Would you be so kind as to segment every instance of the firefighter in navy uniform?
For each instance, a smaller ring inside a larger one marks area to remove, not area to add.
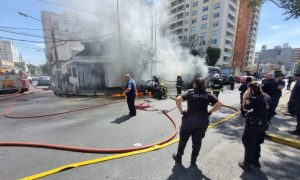
[[[193,148],[191,158],[191,165],[196,165],[196,160],[198,155],[201,148],[202,140],[204,137],[209,124],[209,115],[214,112],[219,110],[222,106],[222,103],[213,95],[209,92],[207,92],[205,85],[205,81],[201,78],[195,78],[193,86],[195,88],[186,92],[181,96],[178,96],[176,100],[176,104],[180,112],[183,116],[182,121],[180,132],[180,139],[177,152],[173,154],[173,158],[177,163],[182,164],[182,155],[184,154],[184,150],[189,139],[191,135],[192,137]],[[184,111],[182,107],[182,102],[187,100],[187,111]],[[214,105],[212,109],[208,111],[208,107],[209,103]]]
[[[211,84],[211,88],[213,92],[214,95],[218,98],[220,91],[223,91],[223,84],[221,78],[220,80],[220,75],[218,74],[214,74],[213,77]]]
[[[247,90],[244,94],[243,99],[243,106],[245,111],[253,110],[247,113],[246,118],[246,122],[244,132],[242,139],[245,148],[244,161],[239,162],[239,166],[246,171],[251,171],[251,165],[260,168],[261,166],[259,161],[261,149],[260,145],[264,142],[265,136],[265,132],[268,128],[268,115],[269,111],[268,110],[271,100],[269,96],[263,92],[257,82],[250,82]]]
[[[178,74],[176,82],[177,96],[181,95],[181,92],[183,84],[184,80],[183,82],[181,75],[180,77]]]
[[[126,74],[125,77],[124,77],[127,82],[125,89],[126,90],[122,93],[126,94],[127,98],[127,102],[128,106],[130,113],[129,111],[129,116],[136,116],[135,98],[136,96],[136,84],[134,80],[133,80],[129,74]]]

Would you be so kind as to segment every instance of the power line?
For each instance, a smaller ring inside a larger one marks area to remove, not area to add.
[[[43,31],[43,29],[36,29],[24,27],[14,27],[0,26],[0,28],[9,29],[15,29],[26,30],[39,31]]]
[[[69,6],[59,3],[51,2],[44,0],[36,0],[47,4],[51,4],[52,5],[66,8],[71,9],[82,12],[91,13],[89,14],[94,14],[102,16],[109,18],[111,18],[115,19],[117,18],[109,15],[108,15],[93,11],[85,10],[87,9],[77,8]]]

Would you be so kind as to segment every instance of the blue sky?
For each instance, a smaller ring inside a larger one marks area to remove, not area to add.
[[[300,47],[300,20],[292,20],[286,21],[284,20],[283,11],[271,3],[268,2],[263,5],[260,21],[257,39],[257,44],[256,49],[259,50],[262,44],[267,44],[269,48],[285,43],[289,43],[293,47]],[[61,12],[64,10],[58,7],[43,3],[36,0],[0,0],[0,26],[17,27],[23,27],[35,29],[42,29],[41,22],[18,15],[17,11],[21,11],[39,19],[41,15],[41,11],[46,10],[56,12]],[[42,49],[44,44],[38,43],[20,42],[14,41],[17,46],[19,51],[22,55],[24,60],[33,64],[41,64],[45,62],[45,57]],[[37,41],[44,41],[41,38],[18,35],[0,31],[0,37],[5,37]],[[44,36],[41,30],[28,31],[26,30],[12,30],[33,35]],[[68,0],[50,0],[50,1],[68,4]],[[154,0],[158,3],[161,0]]]

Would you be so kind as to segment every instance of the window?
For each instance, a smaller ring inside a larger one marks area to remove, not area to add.
[[[219,26],[219,21],[215,21],[217,22],[213,22],[212,26],[215,27]]]
[[[200,35],[200,40],[205,40],[207,35],[207,33],[206,32],[202,32]]]
[[[211,44],[217,44],[217,39],[212,39],[211,42]]]
[[[221,7],[221,3],[220,2],[215,4],[214,5],[214,9],[217,9]]]
[[[191,30],[191,32],[196,32],[196,27],[192,27]]]
[[[198,6],[198,0],[197,2],[193,2],[193,7],[194,7]]]
[[[186,28],[185,27],[184,32],[187,32],[189,30]]]
[[[184,24],[188,24],[188,20],[184,20]]]
[[[207,20],[208,19],[208,15],[203,15],[202,18],[202,20]]]
[[[186,4],[186,8],[189,8],[189,4]]]
[[[189,12],[187,12],[186,11],[185,16],[189,16]]]
[[[206,29],[207,27],[207,23],[201,25],[201,29]]]
[[[193,18],[195,19],[192,19],[192,24],[197,23],[197,18]]]
[[[193,10],[195,11],[192,11],[192,16],[197,15],[197,10]]]
[[[204,6],[206,7],[203,7],[203,12],[209,11],[208,10],[208,6]]]
[[[212,31],[211,35],[213,36],[217,36],[218,34],[218,30],[214,30],[216,31]]]
[[[75,77],[77,77],[77,72],[76,67],[72,67],[72,73],[73,77],[77,78]]]
[[[205,3],[209,2],[209,0],[203,0],[203,3]]]
[[[216,18],[220,17],[220,12],[217,12],[213,14],[213,17]]]
[[[68,67],[68,70],[69,76],[73,76],[72,75],[71,67]]]

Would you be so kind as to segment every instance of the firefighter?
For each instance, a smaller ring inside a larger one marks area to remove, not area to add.
[[[271,97],[272,102],[269,109],[268,118],[270,124],[272,119],[274,115],[274,108],[276,103],[276,99],[277,83],[275,81],[274,77],[273,79],[273,74],[269,73],[265,75],[265,79],[262,82],[262,90]],[[274,100],[274,104],[273,102]]]
[[[136,85],[135,81],[131,78],[130,74],[126,74],[125,77],[124,77],[127,82],[125,89],[124,94],[126,94],[127,98],[127,102],[129,110],[130,111],[129,116],[136,116],[135,100],[136,94]]]
[[[195,166],[197,157],[201,148],[202,140],[204,137],[209,124],[209,117],[213,112],[217,111],[222,107],[222,103],[213,95],[209,92],[207,92],[205,85],[205,81],[201,78],[196,78],[193,84],[194,89],[188,91],[181,95],[176,98],[176,104],[180,112],[183,116],[182,119],[182,123],[180,131],[180,139],[177,152],[173,154],[173,158],[177,163],[182,164],[182,155],[184,154],[184,150],[188,141],[189,137],[192,136],[192,141],[193,147],[191,158],[191,165]],[[187,100],[187,111],[184,111],[182,107],[182,102]],[[214,105],[212,109],[208,111],[208,107],[209,103]]]
[[[295,113],[297,121],[297,123],[296,130],[292,131],[289,131],[289,133],[300,136],[300,71],[299,71],[295,73],[295,77],[296,83],[292,91],[289,101],[289,106],[293,106],[293,113]],[[288,108],[291,109],[291,107]]]
[[[223,91],[223,84],[221,78],[220,80],[220,75],[218,74],[214,74],[213,76],[211,88],[213,92],[214,95],[218,98],[220,91]]]
[[[181,92],[183,84],[184,80],[183,82],[181,75],[180,77],[178,74],[176,82],[177,96],[181,95]]]
[[[269,96],[263,92],[257,82],[251,82],[248,86],[248,90],[244,93],[243,98],[243,107],[245,111],[249,111],[246,116],[246,122],[242,140],[245,149],[244,160],[239,162],[239,166],[246,171],[251,171],[250,164],[259,168],[262,166],[259,161],[261,149],[260,145],[264,142],[265,136],[265,132],[268,128],[268,110],[271,100]]]
[[[229,79],[230,89],[230,90],[234,90],[235,79],[234,79],[233,75],[230,75]]]

